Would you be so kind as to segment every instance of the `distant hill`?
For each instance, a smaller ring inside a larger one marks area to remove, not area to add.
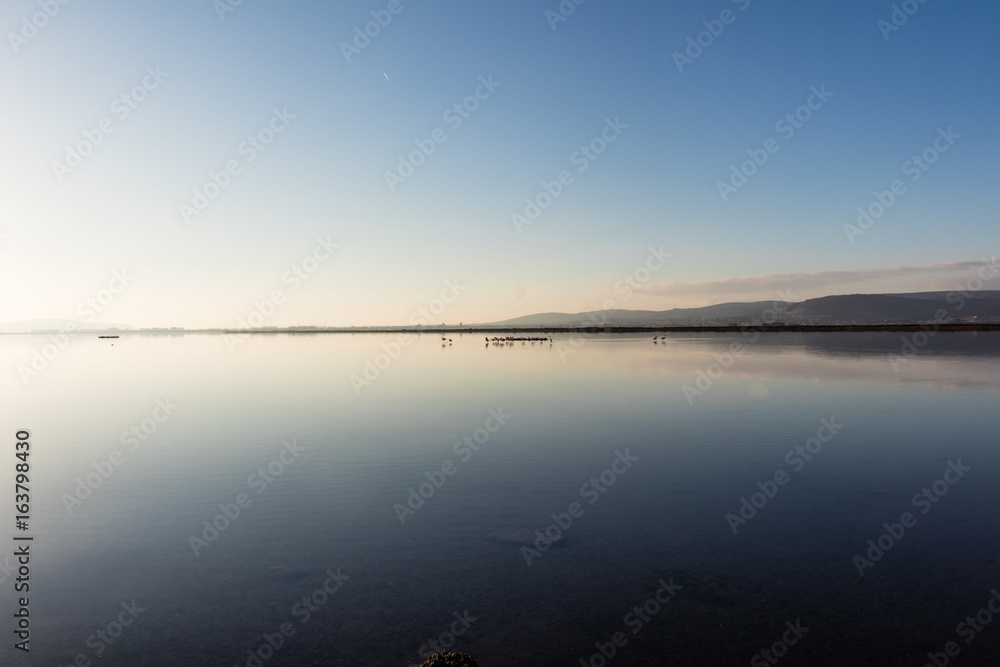
[[[482,323],[474,326],[507,328],[582,327],[591,326],[630,327],[739,326],[760,324],[766,312],[772,324],[801,325],[850,325],[917,324],[934,322],[936,311],[944,310],[947,322],[1000,323],[1000,291],[982,291],[973,292],[922,292],[916,293],[836,295],[795,302],[768,301],[732,302],[696,308],[678,308],[662,311],[621,309],[575,313],[546,312],[496,322]],[[0,323],[0,333],[54,332],[65,330],[68,320],[38,319],[26,321]],[[140,331],[136,327],[124,324],[76,322],[78,331]],[[141,331],[163,332],[184,331],[183,329],[154,328]],[[291,328],[306,331],[318,327],[306,326]],[[768,310],[776,310],[772,317]],[[275,331],[281,328],[266,327]]]
[[[70,324],[71,320],[45,319],[0,323],[0,333],[30,333],[34,331],[43,332],[56,332],[65,330]],[[77,331],[133,330],[136,328],[129,325],[109,323],[93,323],[75,322]]]
[[[781,309],[774,321],[786,324],[907,324],[931,322],[940,308],[947,311],[948,321],[1000,322],[1000,291],[978,291],[962,296],[955,292],[930,292],[895,294],[863,294],[830,296],[789,303],[778,302]],[[576,313],[543,313],[525,316],[489,324],[509,327],[582,326],[601,324],[609,326],[716,326],[752,324],[759,321],[765,312],[775,307],[775,301],[733,302],[697,308],[682,308],[660,311],[622,309]]]

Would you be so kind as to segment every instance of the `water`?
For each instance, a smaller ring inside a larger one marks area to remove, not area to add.
[[[258,336],[229,351],[220,336],[131,336],[112,341],[80,335],[25,386],[15,370],[48,342],[45,336],[0,337],[6,488],[13,484],[15,431],[31,430],[31,519],[28,533],[15,532],[12,502],[1,505],[5,536],[31,534],[31,662],[12,648],[13,574],[2,570],[5,626],[0,664],[248,665],[255,650],[266,665],[414,665],[431,639],[475,655],[483,665],[601,665],[601,647],[620,665],[748,664],[765,648],[787,665],[923,664],[953,640],[962,664],[995,664],[1000,654],[1000,623],[961,630],[957,624],[985,607],[999,581],[997,512],[1000,335],[939,334],[904,359],[900,334],[871,334],[675,335],[655,344],[649,335],[609,335],[508,346],[486,345],[482,335],[423,336],[396,351],[397,335]],[[504,543],[545,528],[559,538],[551,548]],[[889,548],[869,565],[855,561],[880,539]],[[935,500],[915,498],[926,487]],[[747,345],[730,358],[733,342]]]

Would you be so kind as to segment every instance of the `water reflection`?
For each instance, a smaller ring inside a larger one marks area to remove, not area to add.
[[[848,654],[872,665],[919,659],[995,584],[996,389],[1000,358],[997,334],[939,334],[894,371],[885,355],[899,351],[900,334],[814,334],[682,336],[593,336],[486,346],[481,335],[419,336],[386,335],[254,336],[230,354],[220,336],[124,337],[114,343],[79,337],[26,387],[14,372],[2,379],[6,430],[32,429],[37,637],[38,664],[70,664],[78,653],[98,659],[88,639],[133,600],[143,610],[99,659],[107,665],[241,664],[287,621],[295,630],[265,664],[405,665],[419,662],[419,648],[464,614],[477,618],[455,642],[486,664],[575,664],[620,630],[629,638],[616,659],[628,664],[724,664],[747,661],[787,623],[802,618],[810,630],[796,649],[797,664],[830,664]],[[851,561],[888,520],[912,509],[911,498],[959,457],[972,470],[862,579]],[[790,476],[736,535],[727,518],[781,470]],[[624,617],[673,578],[677,593],[634,634]],[[830,419],[844,426],[797,471],[786,460]],[[15,369],[45,337],[0,337],[0,363]],[[339,570],[348,577],[304,621],[294,608]],[[556,524],[559,548],[541,549],[530,537]],[[684,394],[703,372],[711,381],[693,401]],[[7,644],[0,649],[2,664],[24,664]]]

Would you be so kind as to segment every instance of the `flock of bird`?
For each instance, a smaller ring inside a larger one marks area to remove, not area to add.
[[[551,344],[554,340],[550,337],[525,337],[507,336],[505,337],[485,337],[487,348],[491,343],[495,346],[507,345],[509,346],[516,342],[524,343],[529,342],[533,345],[536,342],[548,342]],[[442,336],[442,348],[453,344],[452,339]],[[666,342],[667,336],[658,337],[654,335],[653,340],[654,344],[658,344],[658,342]]]
[[[522,337],[508,336],[506,337],[495,337],[491,338],[487,337],[485,338],[486,342],[500,343],[513,342],[546,342],[544,341],[552,342],[552,337]]]
[[[516,342],[521,342],[522,345],[529,342],[533,345],[537,342],[541,343],[546,342],[552,343],[552,337],[525,337],[508,336],[504,337],[485,337],[485,346],[489,347],[491,344],[496,347],[503,346],[511,347]]]
[[[506,336],[502,337],[485,337],[485,343],[488,348],[491,344],[497,346],[512,346],[516,342],[536,344],[536,342],[541,343],[548,342],[552,344],[554,340],[550,337],[531,337]],[[452,346],[453,340],[445,336],[441,337],[442,347]]]

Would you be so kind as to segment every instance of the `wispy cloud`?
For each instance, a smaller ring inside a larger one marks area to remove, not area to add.
[[[983,265],[983,260],[938,263],[915,267],[895,267],[848,271],[818,271],[798,273],[748,275],[690,282],[676,282],[649,284],[641,288],[640,295],[663,302],[665,307],[678,306],[688,307],[735,301],[773,300],[776,291],[790,292],[796,300],[845,293],[917,292],[955,289],[957,285]],[[985,285],[985,289],[999,289],[1000,285]]]

